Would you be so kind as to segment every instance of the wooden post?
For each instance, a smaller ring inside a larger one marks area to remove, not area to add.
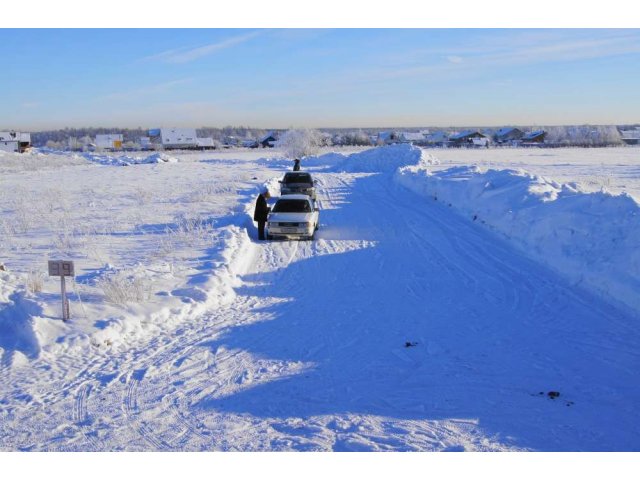
[[[62,318],[66,323],[70,318],[70,311],[69,302],[66,293],[65,277],[67,276],[74,277],[74,265],[72,261],[49,261],[48,263],[50,276],[61,276],[62,310]]]
[[[65,322],[70,319],[70,312],[69,303],[67,298],[66,291],[65,277],[63,274],[61,277],[61,282],[62,304],[62,317]]]

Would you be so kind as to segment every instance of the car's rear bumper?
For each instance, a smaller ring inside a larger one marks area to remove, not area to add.
[[[315,198],[316,194],[314,188],[281,188],[281,195],[298,194],[307,195],[311,197],[311,198]]]

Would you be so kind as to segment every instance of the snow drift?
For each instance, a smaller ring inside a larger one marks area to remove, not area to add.
[[[334,152],[315,157],[307,157],[302,160],[302,168],[313,167],[326,167],[325,171],[334,172],[349,172],[392,173],[399,168],[410,165],[419,165],[424,166],[440,163],[435,157],[414,146],[407,144],[396,144],[372,149],[346,155]]]
[[[637,240],[640,236],[640,206],[628,194],[614,195],[606,192],[586,193],[576,184],[560,184],[520,170],[482,170],[476,166],[468,167],[457,167],[431,174],[424,165],[412,165],[398,170],[394,178],[403,186],[433,201],[445,202],[470,219],[494,229],[507,237],[530,256],[565,275],[574,282],[617,300],[640,311],[640,253]]]
[[[158,152],[147,156],[137,156],[123,155],[113,156],[105,154],[91,153],[85,153],[81,156],[90,162],[111,166],[125,166],[143,164],[177,163],[179,161],[177,158],[162,152]]]
[[[209,310],[231,303],[235,298],[235,288],[240,284],[238,278],[244,271],[248,261],[251,262],[253,246],[246,230],[235,225],[230,225],[222,229],[207,256],[206,269],[211,271],[191,279],[188,285],[168,292],[155,292],[155,296],[173,297],[180,300],[181,306],[171,306],[167,301],[163,308],[155,310],[142,306],[130,305],[125,313],[102,322],[102,327],[88,336],[91,344],[98,347],[115,346],[127,341],[127,337],[133,335],[139,337],[156,330],[174,327],[188,319],[195,318]]]
[[[5,366],[13,364],[17,356],[31,358],[37,357],[40,351],[39,341],[36,334],[33,316],[41,313],[37,304],[30,299],[24,289],[16,288],[17,278],[8,272],[0,271],[0,365]]]

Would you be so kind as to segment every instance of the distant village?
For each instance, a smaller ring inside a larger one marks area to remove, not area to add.
[[[442,148],[534,147],[595,146],[640,145],[640,127],[594,126],[560,126],[556,127],[523,129],[516,127],[505,127],[494,129],[465,129],[461,131],[438,129],[427,129],[416,131],[390,130],[374,132],[363,130],[319,131],[320,143],[327,146],[366,145],[377,146],[404,143],[423,147]],[[132,136],[131,131],[79,136],[68,135],[61,139],[43,141],[47,137],[40,133],[40,142],[32,142],[32,134],[27,132],[8,131],[0,132],[0,151],[24,153],[33,146],[47,148],[54,150],[89,151],[188,150],[202,150],[232,148],[272,148],[278,145],[279,136],[285,131],[269,131],[253,139],[248,130],[243,137],[234,135],[211,136],[199,135],[197,130],[192,128],[158,128],[145,131],[146,135]]]

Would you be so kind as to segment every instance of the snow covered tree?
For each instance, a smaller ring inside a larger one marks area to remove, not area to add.
[[[45,145],[48,149],[55,150],[60,150],[64,148],[63,142],[57,142],[52,140],[48,140]]]
[[[621,135],[617,127],[612,125],[606,125],[597,127],[598,136],[601,143],[605,145],[609,146],[624,145]]]
[[[547,143],[560,146],[571,146],[596,147],[622,145],[623,143],[617,127],[610,125],[593,126],[591,125],[574,125],[572,126],[558,126],[544,128],[548,133],[546,139]]]
[[[284,154],[289,158],[299,158],[317,153],[324,140],[323,136],[320,131],[306,128],[301,129],[291,129],[282,134],[276,145],[282,149]]]
[[[368,146],[373,144],[370,138],[366,133],[361,130],[358,131],[347,133],[342,137],[342,144],[345,145]]]

